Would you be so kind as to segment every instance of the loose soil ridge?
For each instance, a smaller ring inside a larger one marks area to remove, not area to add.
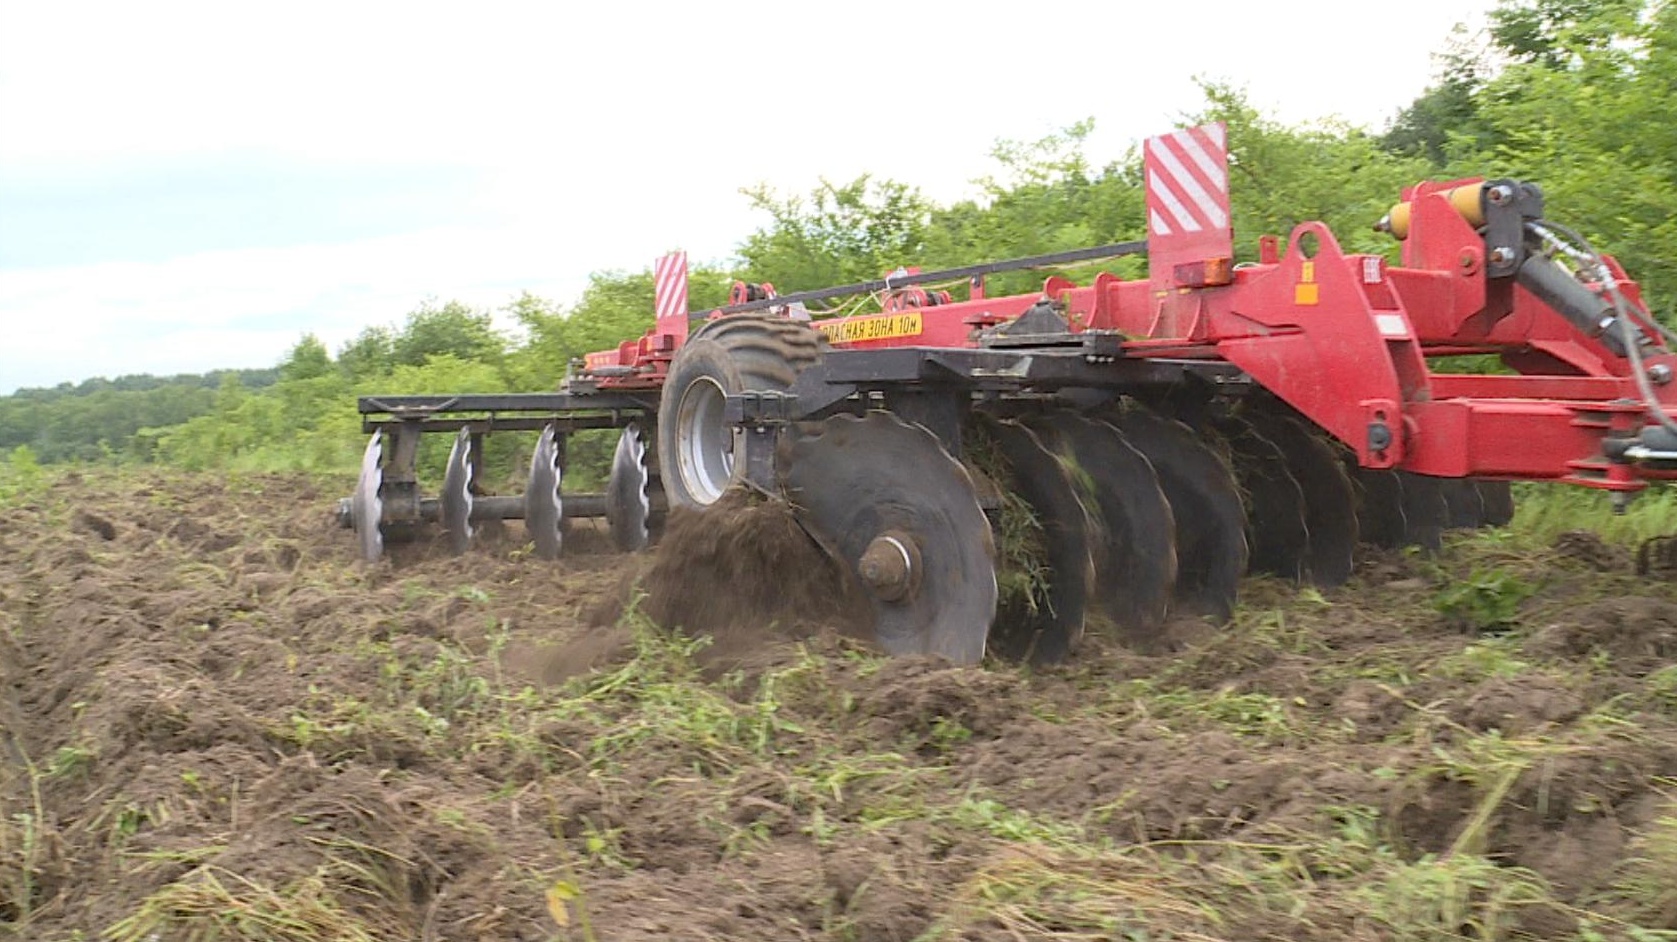
[[[880,659],[844,636],[841,608],[810,621],[825,575],[768,594],[672,598],[669,558],[617,556],[585,525],[570,534],[568,548],[598,551],[548,565],[527,556],[514,524],[461,560],[412,544],[371,569],[352,563],[351,536],[330,526],[334,490],[300,478],[72,474],[0,510],[0,933],[31,940],[1066,939],[1660,939],[1677,930],[1677,590],[1633,575],[1632,554],[1579,535],[1545,547],[1496,534],[1461,538],[1438,559],[1373,554],[1346,588],[1322,593],[1254,579],[1229,629],[1185,632],[1173,651],[1144,654],[1099,638],[1061,669],[955,668],[928,658]],[[783,521],[754,519],[756,542],[719,530],[716,544],[746,568],[797,548]],[[729,627],[716,644],[660,631],[642,614],[648,585],[661,619]]]

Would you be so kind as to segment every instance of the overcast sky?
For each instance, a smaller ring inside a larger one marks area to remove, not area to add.
[[[1489,0],[1411,0],[1405,3],[1149,3],[1044,1],[1028,4],[881,2],[540,3],[300,2],[277,4],[0,0],[0,393],[103,375],[272,365],[307,331],[335,348],[369,324],[396,323],[428,297],[495,309],[523,291],[570,302],[594,270],[639,269],[671,247],[722,260],[757,223],[739,189],[762,181],[789,193],[868,172],[905,181],[944,201],[969,194],[997,138],[1031,140],[1090,116],[1097,122],[1088,155],[1099,165],[1203,106],[1195,77],[1241,85],[1260,108],[1293,123],[1334,115],[1377,129],[1422,90],[1455,23],[1478,27]]]

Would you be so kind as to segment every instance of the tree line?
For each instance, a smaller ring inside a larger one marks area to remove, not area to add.
[[[1259,233],[1287,234],[1298,222],[1319,218],[1330,226],[1348,251],[1397,254],[1397,244],[1371,229],[1404,187],[1424,179],[1504,175],[1539,183],[1547,195],[1548,213],[1614,254],[1641,283],[1651,307],[1669,321],[1677,312],[1677,6],[1671,0],[1502,0],[1482,36],[1456,35],[1439,54],[1436,81],[1382,130],[1371,130],[1328,119],[1291,126],[1259,112],[1238,88],[1207,83],[1204,106],[1183,123],[1226,123],[1237,252],[1252,258]],[[0,397],[0,449],[26,446],[45,461],[118,457],[196,467],[339,470],[355,467],[361,442],[355,395],[553,390],[574,358],[641,334],[652,322],[652,274],[644,271],[594,273],[581,297],[567,307],[526,293],[500,309],[513,330],[497,330],[493,313],[453,302],[421,304],[400,323],[369,328],[334,352],[312,336],[303,337],[271,374],[243,372],[158,380],[130,377]],[[693,268],[690,291],[695,310],[722,304],[732,279],[774,283],[782,292],[872,279],[899,266],[947,267],[1132,239],[1146,231],[1140,150],[1098,167],[1089,162],[1084,145],[1093,123],[1081,122],[1035,142],[1001,141],[993,148],[994,169],[971,199],[940,205],[906,182],[864,176],[847,182],[822,181],[807,193],[785,194],[761,187],[743,191],[765,222],[739,242],[735,260]],[[992,280],[991,293],[1030,290],[1041,274],[1017,273]],[[1145,270],[1141,260],[1123,258],[1104,267],[1131,278]]]
[[[231,383],[249,391],[270,387],[281,378],[279,368],[216,371],[163,377],[146,374],[123,375],[113,379],[95,378],[76,384],[66,382],[53,387],[23,389],[0,399],[0,455],[20,447],[28,447],[40,460],[48,462],[142,459],[147,458],[140,430],[169,427],[214,410],[218,389]]]

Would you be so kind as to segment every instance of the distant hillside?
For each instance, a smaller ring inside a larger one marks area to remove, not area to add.
[[[76,384],[66,382],[50,388],[27,388],[0,398],[0,453],[27,445],[43,461],[95,460],[112,454],[133,455],[144,448],[134,437],[139,429],[176,425],[213,411],[220,388],[233,383],[246,390],[270,387],[280,378],[278,368],[216,371],[163,377],[146,374],[125,375],[115,379],[95,378]]]

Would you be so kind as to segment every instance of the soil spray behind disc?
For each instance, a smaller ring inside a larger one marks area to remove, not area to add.
[[[798,524],[788,504],[744,489],[733,489],[704,511],[673,510],[646,582],[645,612],[659,625],[693,634],[710,634],[720,642],[727,638],[773,632],[802,636],[828,629],[861,636],[867,624],[866,606],[849,573],[820,549]]]

